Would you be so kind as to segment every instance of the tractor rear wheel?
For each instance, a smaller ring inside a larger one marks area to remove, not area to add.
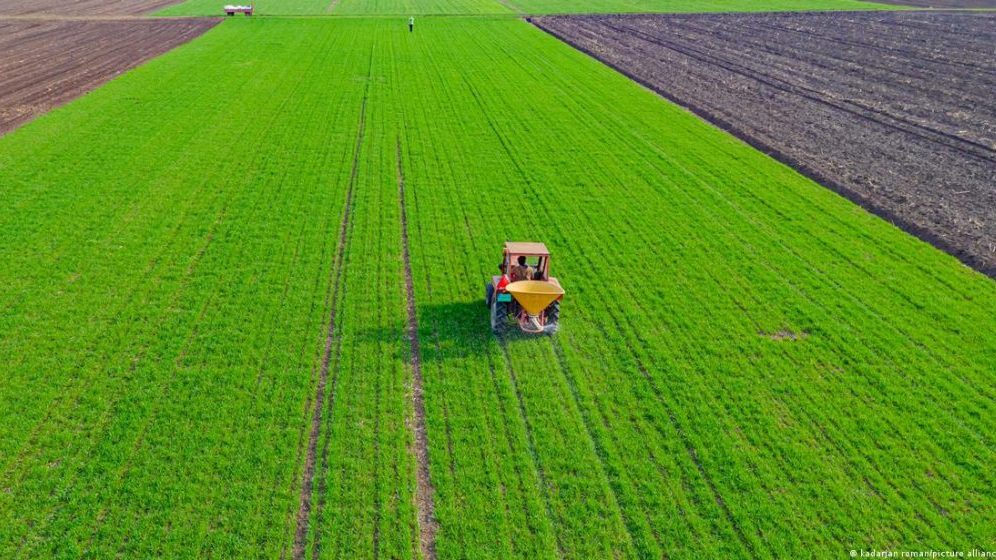
[[[544,332],[549,335],[555,334],[559,329],[560,301],[555,301],[547,307],[544,313],[545,317],[545,321]]]
[[[487,282],[485,289],[485,300],[486,306],[490,308],[492,304],[492,300],[496,291],[492,282]]]
[[[508,303],[505,302],[493,301],[491,307],[491,327],[494,333],[500,335],[504,335],[508,330],[509,325],[508,318]]]

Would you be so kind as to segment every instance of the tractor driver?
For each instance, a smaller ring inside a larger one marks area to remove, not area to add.
[[[511,279],[514,283],[516,281],[529,280],[533,279],[535,272],[534,268],[527,263],[525,256],[519,256],[517,260],[517,264],[512,266]]]

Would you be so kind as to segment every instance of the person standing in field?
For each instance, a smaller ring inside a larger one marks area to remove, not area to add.
[[[411,32],[413,32],[414,24],[414,16],[411,16],[409,19],[408,24],[410,33]]]

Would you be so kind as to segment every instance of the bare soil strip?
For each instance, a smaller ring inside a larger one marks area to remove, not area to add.
[[[315,397],[315,403],[303,476],[300,504],[298,513],[293,552],[293,559],[300,560],[304,558],[312,507],[313,490],[318,443],[320,438],[325,390],[329,380],[330,367],[334,352],[339,346],[336,328],[338,305],[342,297],[344,263],[352,210],[353,196],[359,173],[360,152],[364,138],[367,98],[364,94],[361,106],[350,179],[340,227],[337,246],[332,268],[332,288],[328,327],[326,333],[323,359],[321,364]],[[332,388],[328,396],[330,409],[334,404],[335,388],[338,376],[332,378]],[[338,350],[334,353],[338,356]]]
[[[549,17],[535,19],[538,26],[846,197],[991,276],[996,276],[996,104],[991,99],[996,87],[996,13],[880,12],[876,13],[734,14]]]
[[[68,2],[64,0],[0,0],[0,16],[50,15],[61,16],[98,16],[121,15],[137,15],[151,13],[171,5],[178,3],[183,0],[76,0]]]
[[[217,19],[89,21],[0,20],[0,136],[28,121],[83,94],[122,73],[199,36],[217,24]]]
[[[996,8],[996,0],[874,0],[875,3],[938,9],[979,9]]]
[[[413,428],[415,440],[414,452],[417,462],[417,488],[415,497],[419,520],[421,557],[425,560],[436,560],[435,537],[439,525],[435,517],[433,497],[434,491],[431,480],[429,466],[428,436],[426,427],[422,369],[418,330],[417,314],[409,245],[408,226],[405,198],[405,180],[400,140],[396,146],[397,178],[399,193],[402,249],[406,287],[407,313],[407,337],[410,342],[410,355],[413,378],[412,391],[414,414],[414,423]]]

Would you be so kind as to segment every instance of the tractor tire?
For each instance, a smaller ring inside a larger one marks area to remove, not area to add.
[[[487,282],[485,289],[485,302],[486,306],[490,308],[492,305],[492,299],[494,298],[495,290],[494,286],[492,282]]]
[[[545,313],[545,317],[546,323],[544,327],[544,333],[548,335],[556,334],[559,328],[560,301],[555,301],[546,308]]]
[[[498,335],[502,335],[506,334],[509,328],[508,313],[508,304],[504,302],[493,301],[491,307],[491,313],[490,317],[491,321],[491,327],[493,332]]]

